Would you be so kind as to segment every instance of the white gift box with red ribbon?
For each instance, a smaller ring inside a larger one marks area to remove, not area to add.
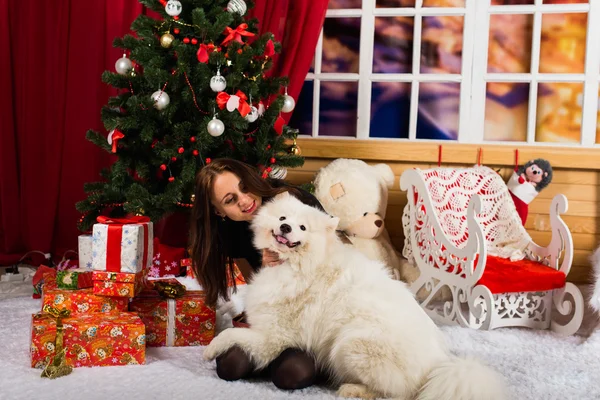
[[[139,216],[124,218],[112,218],[100,216],[93,227],[92,242],[92,269],[113,272],[137,273],[151,266],[153,255],[153,225],[148,217]]]

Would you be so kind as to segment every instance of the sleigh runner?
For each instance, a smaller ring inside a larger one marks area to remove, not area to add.
[[[565,281],[573,260],[573,246],[571,234],[560,215],[566,212],[568,204],[565,195],[558,195],[553,198],[550,212],[552,239],[547,248],[536,245],[523,226],[505,183],[495,171],[486,167],[462,168],[439,168],[426,170],[414,169],[403,172],[400,181],[401,189],[407,191],[408,201],[402,218],[405,240],[403,254],[419,271],[420,275],[410,286],[413,293],[417,294],[421,305],[435,321],[480,329],[492,329],[507,326],[518,326],[539,329],[550,329],[564,335],[574,334],[581,325],[584,307],[582,294],[575,285]],[[553,304],[557,312],[553,314]]]

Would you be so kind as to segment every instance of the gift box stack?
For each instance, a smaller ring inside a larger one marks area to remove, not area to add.
[[[145,346],[191,346],[208,344],[214,336],[216,312],[206,305],[204,292],[200,290],[186,290],[184,285],[172,278],[166,279],[166,275],[179,276],[191,270],[180,265],[185,256],[185,249],[177,249],[162,245],[153,235],[153,225],[146,216],[121,219],[98,217],[98,223],[94,225],[92,235],[80,235],[78,268],[59,271],[42,267],[34,283],[42,298],[42,311],[32,316],[31,362],[33,367],[44,368],[43,376],[54,377],[65,375],[72,367],[145,364]]]

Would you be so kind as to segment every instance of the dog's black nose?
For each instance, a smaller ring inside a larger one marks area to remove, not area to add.
[[[379,228],[383,225],[383,221],[381,220],[377,220],[374,222],[377,227]]]
[[[292,230],[291,226],[287,224],[282,224],[280,227],[281,232],[284,234],[290,233]]]

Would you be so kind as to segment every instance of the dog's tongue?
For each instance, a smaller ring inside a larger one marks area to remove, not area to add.
[[[285,237],[278,235],[277,234],[276,239],[279,243],[286,244],[289,242]]]

